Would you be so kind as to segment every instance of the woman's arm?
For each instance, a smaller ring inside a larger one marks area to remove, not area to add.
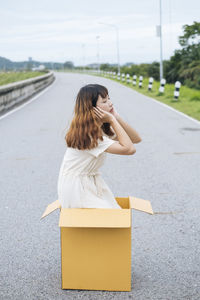
[[[122,127],[117,120],[112,114],[108,112],[103,110],[104,109],[93,107],[95,108],[93,108],[96,115],[101,121],[102,122],[109,122],[115,131],[118,138],[118,142],[116,142],[109,146],[105,151],[114,154],[127,155],[131,155],[135,153],[137,151],[136,150],[131,140],[126,132]]]
[[[124,147],[125,151],[132,152],[129,154],[134,154],[136,151],[131,140],[126,132],[120,124],[114,116],[112,120],[110,123],[116,133],[118,140],[119,145],[115,145]],[[112,146],[111,144],[110,149]],[[128,153],[123,153],[126,154]]]
[[[115,117],[119,123],[126,132],[130,138],[133,143],[138,143],[142,141],[141,137],[139,135],[136,131],[135,129],[134,129],[127,123],[123,120],[114,108],[113,109],[113,113],[112,113]],[[116,138],[118,137],[114,138],[114,140],[119,140]]]

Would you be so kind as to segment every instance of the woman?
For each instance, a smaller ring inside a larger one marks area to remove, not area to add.
[[[109,96],[107,88],[98,84],[88,84],[80,89],[76,99],[74,114],[70,127],[65,137],[67,148],[61,166],[58,179],[58,199],[62,208],[112,208],[121,209],[116,200],[113,194],[101,176],[99,169],[102,166],[106,156],[106,152],[121,155],[132,155],[137,151],[132,143],[139,143],[141,139],[137,132],[121,119],[119,115],[114,108]]]

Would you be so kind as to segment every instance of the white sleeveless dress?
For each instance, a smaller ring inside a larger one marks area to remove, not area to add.
[[[60,168],[57,185],[58,199],[62,208],[112,208],[121,209],[120,205],[117,202],[112,192],[101,176],[99,169],[103,164],[107,153],[103,151],[116,141],[103,134],[103,141],[99,140],[98,142],[98,146],[90,150],[81,150],[69,147],[67,148]]]

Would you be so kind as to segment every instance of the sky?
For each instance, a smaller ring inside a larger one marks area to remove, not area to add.
[[[117,30],[111,24],[117,26],[119,34],[119,60],[121,65],[128,62],[137,63],[149,63],[160,60],[160,39],[156,34],[156,25],[160,24],[159,0],[126,0],[122,1],[118,0],[47,0],[16,0],[0,0],[0,55],[14,61],[19,61],[28,60],[29,56],[34,60],[59,62],[72,61],[75,66],[99,62],[102,63],[117,63]],[[173,54],[175,49],[182,49],[178,42],[178,36],[183,34],[183,25],[187,24],[190,25],[195,21],[200,21],[200,0],[162,0],[162,25],[163,47],[163,59],[169,59]]]

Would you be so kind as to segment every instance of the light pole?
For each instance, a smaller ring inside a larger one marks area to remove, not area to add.
[[[118,69],[118,73],[120,73],[120,65],[119,50],[119,30],[117,25],[113,24],[111,24],[99,22],[99,24],[102,24],[113,27],[116,31],[116,38],[117,54],[117,59]]]
[[[161,8],[162,10],[161,5],[161,0],[160,1],[160,81],[163,77],[163,65],[162,50],[162,13]]]
[[[160,81],[162,80],[163,76],[163,65],[162,50],[162,10],[161,3],[162,5],[161,1],[163,0],[159,0],[160,8],[160,13],[159,11],[160,17],[160,25],[157,25],[156,28],[157,32],[157,36],[160,37]]]
[[[82,46],[82,50],[83,60],[83,71],[85,71],[85,44],[83,42]]]
[[[159,10],[160,20],[160,25],[157,26],[157,36],[160,37],[160,81],[162,80],[163,76],[163,64],[162,49],[162,10],[161,3],[162,5],[161,1],[163,0],[159,0],[159,6],[160,12]]]
[[[100,57],[99,52],[99,40],[100,36],[96,36],[97,42],[97,60],[98,68],[97,68],[99,73],[100,70],[100,62],[99,55]]]

